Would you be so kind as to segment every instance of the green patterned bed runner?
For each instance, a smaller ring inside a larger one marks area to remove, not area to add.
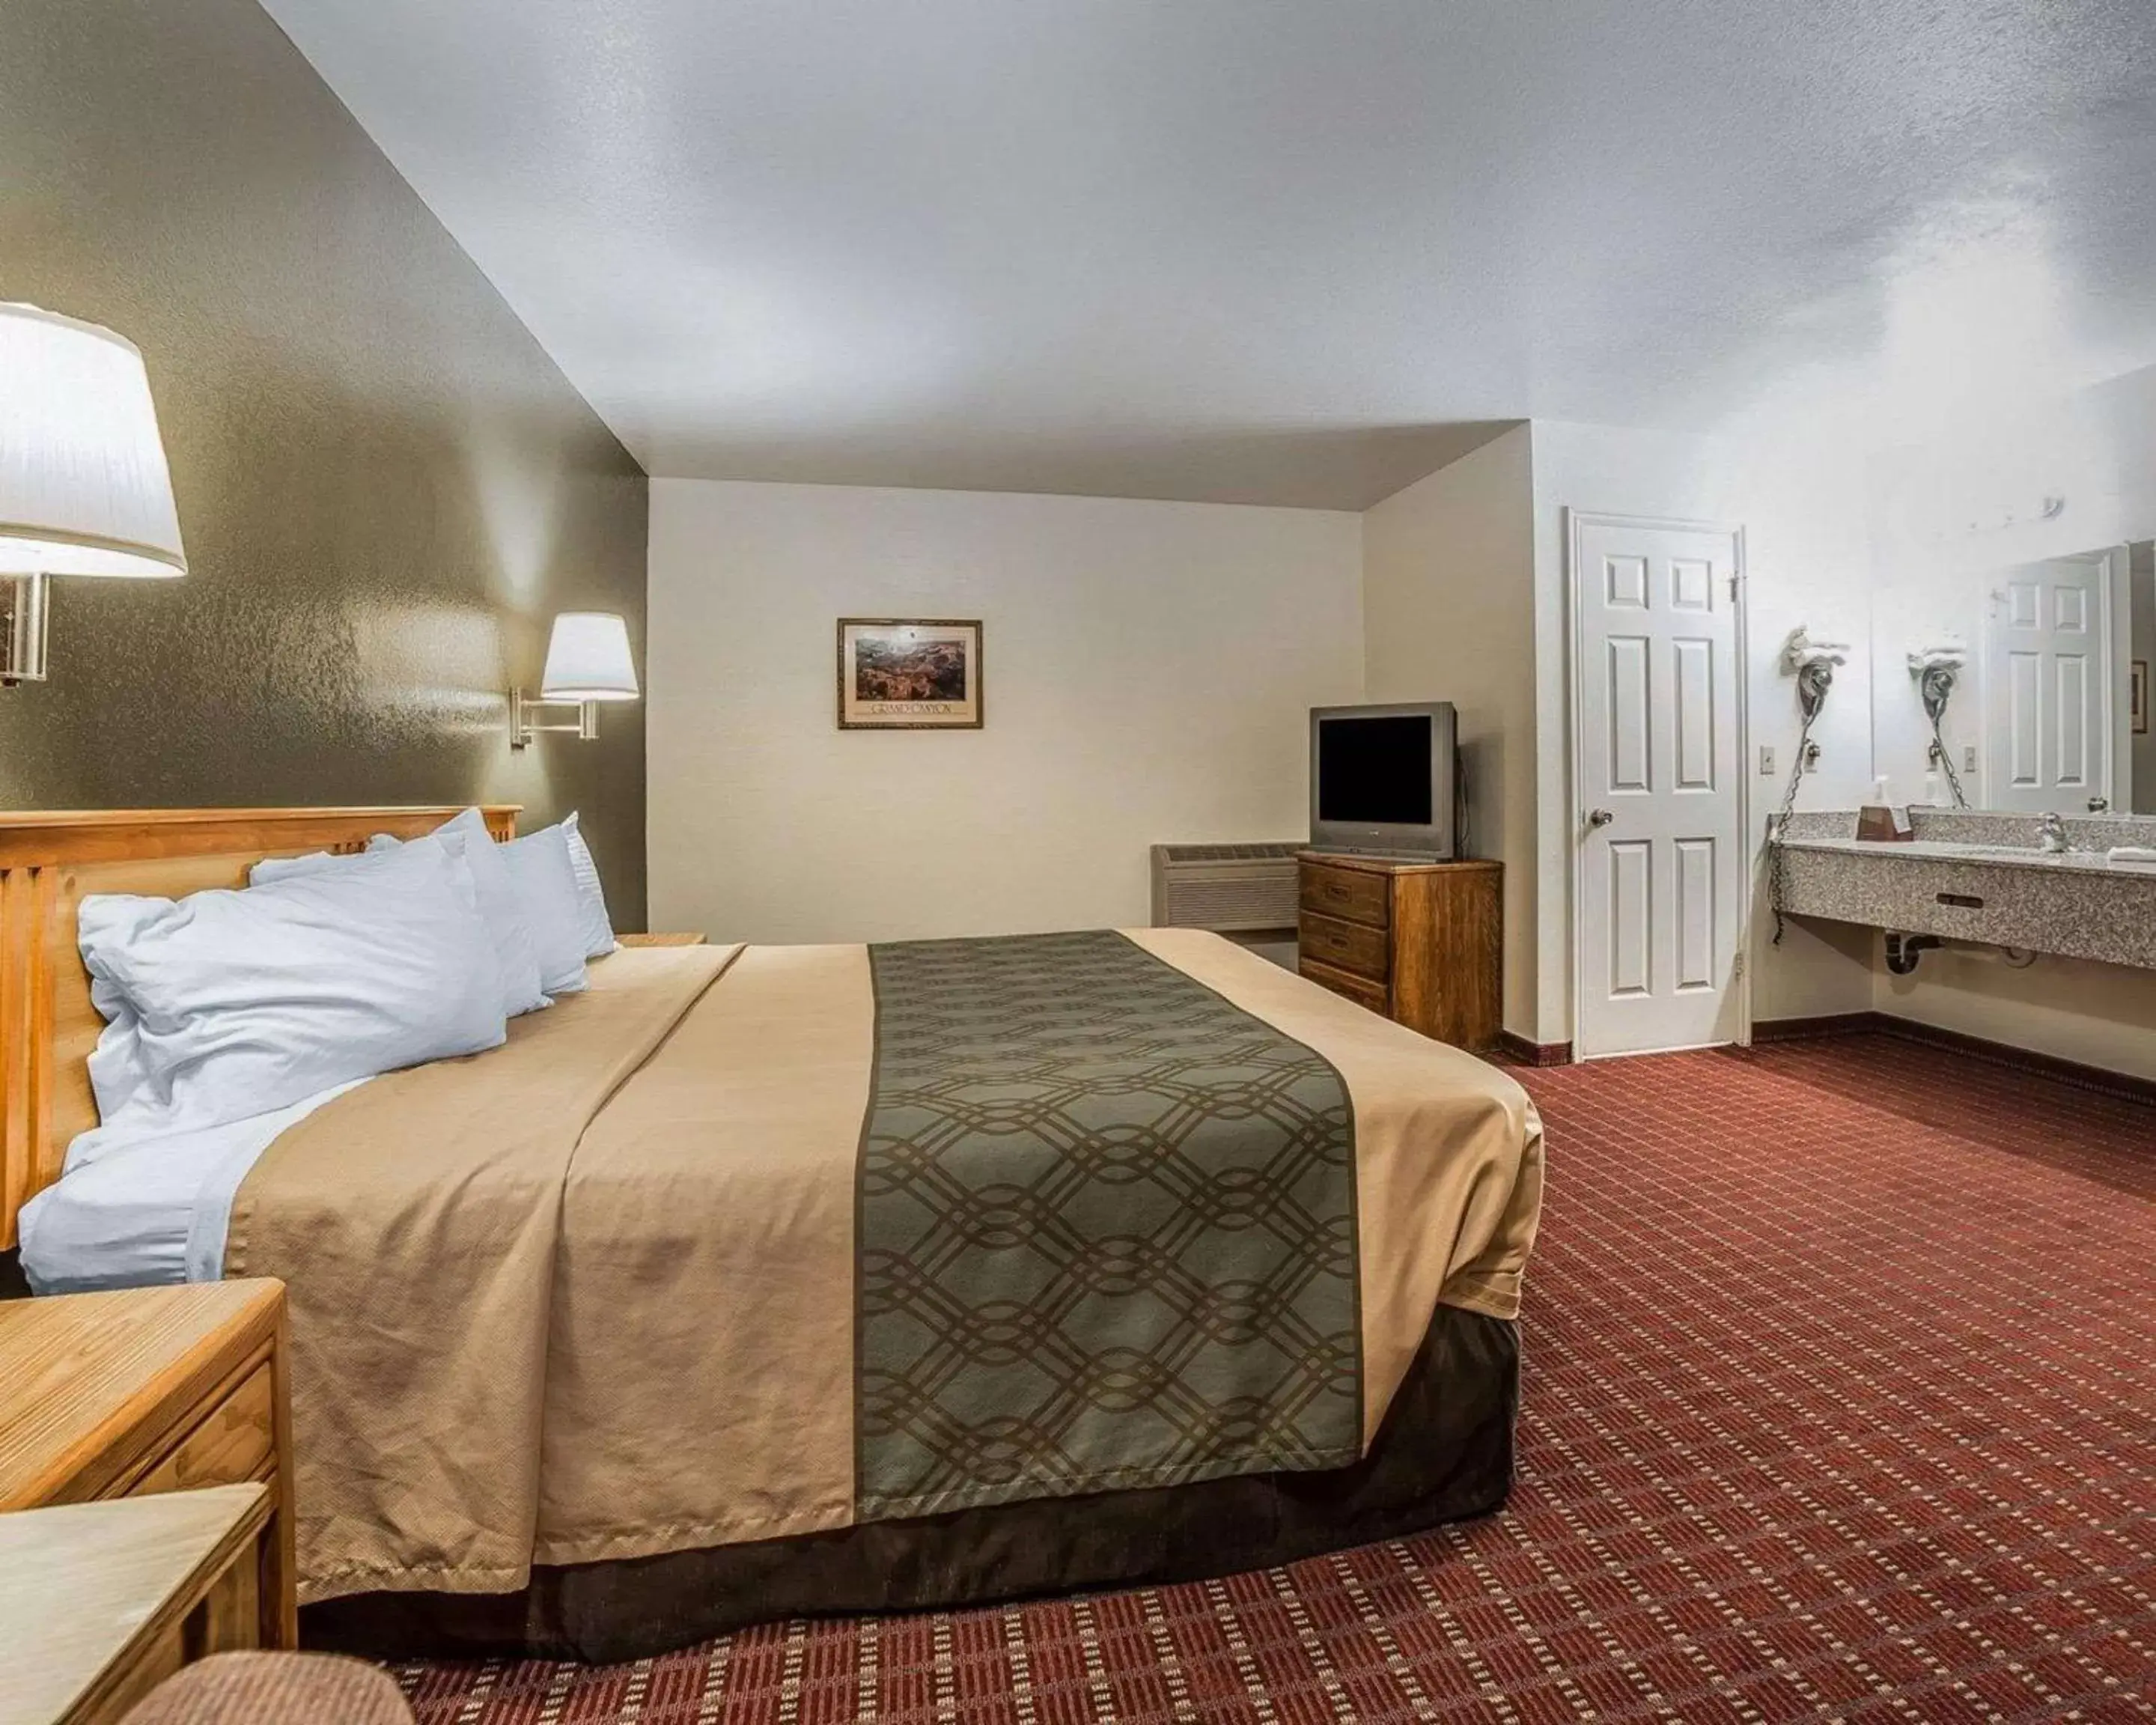
[[[871,946],[877,1023],[875,1061],[859,1163],[857,1235],[857,1511],[863,1520],[1269,1471],[1337,1467],[1359,1455],[1361,1412],[1353,1111],[1342,1078],[1325,1060],[1116,932],[1091,932]]]

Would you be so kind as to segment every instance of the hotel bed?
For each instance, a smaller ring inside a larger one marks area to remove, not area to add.
[[[619,1657],[783,1613],[946,1604],[1061,1587],[1219,1573],[1494,1509],[1509,1486],[1520,1281],[1540,1204],[1540,1129],[1523,1092],[1495,1069],[1372,1015],[1211,935],[1163,929],[839,947],[636,948],[592,963],[588,991],[513,1022],[501,1047],[378,1076],[269,1117],[118,1152],[51,1179],[84,1108],[77,1065],[95,1035],[65,924],[83,892],[220,886],[262,854],[356,845],[384,810],[167,818],[95,862],[71,817],[0,829],[0,907],[18,907],[0,997],[17,1024],[49,1027],[45,1064],[8,1068],[7,1191],[26,1197],[24,1263],[44,1286],[273,1274],[290,1290],[301,1592],[316,1637],[377,1650],[527,1648]],[[420,832],[446,811],[410,810],[391,829]]]

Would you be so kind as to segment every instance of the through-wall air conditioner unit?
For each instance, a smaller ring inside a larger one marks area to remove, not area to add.
[[[1152,920],[1154,927],[1185,927],[1245,934],[1295,929],[1297,922],[1297,854],[1309,848],[1306,841],[1281,843],[1158,845],[1152,847]]]

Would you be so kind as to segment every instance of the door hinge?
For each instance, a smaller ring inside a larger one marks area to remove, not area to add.
[[[1747,973],[1747,953],[1741,948],[1734,956],[1731,976],[1732,983],[1742,981]]]
[[[1728,578],[1729,596],[1733,603],[1739,596],[1743,577],[1740,574],[1732,572]]]

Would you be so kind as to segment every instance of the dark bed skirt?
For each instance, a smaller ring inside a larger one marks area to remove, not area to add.
[[[300,1614],[303,1644],[389,1658],[522,1656],[615,1661],[677,1649],[752,1624],[793,1616],[943,1608],[1100,1587],[1161,1584],[1214,1577],[1381,1540],[1497,1510],[1510,1491],[1519,1346],[1512,1322],[1441,1306],[1368,1457],[1352,1467],[1321,1472],[1271,1474],[1003,1506],[648,1558],[537,1569],[524,1593],[498,1595],[373,1593],[311,1605]]]

